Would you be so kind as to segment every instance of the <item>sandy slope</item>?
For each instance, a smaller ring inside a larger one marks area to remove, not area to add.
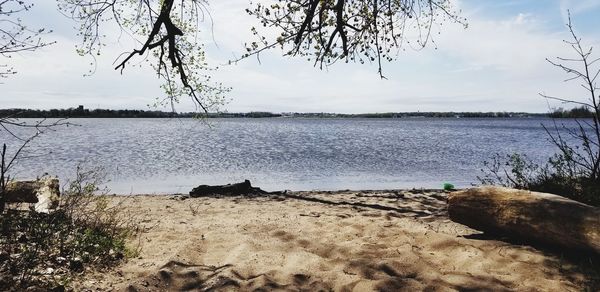
[[[584,277],[572,271],[555,257],[544,254],[532,248],[491,240],[468,239],[475,231],[448,220],[445,210],[445,194],[440,192],[427,192],[391,191],[384,192],[293,193],[305,199],[276,197],[270,198],[201,198],[183,200],[170,196],[134,196],[125,199],[130,209],[137,214],[146,230],[141,236],[141,256],[130,260],[117,270],[109,273],[87,276],[79,287],[140,291],[214,289],[219,291],[260,289],[264,290],[345,291],[452,291],[456,290],[533,291],[578,291]]]

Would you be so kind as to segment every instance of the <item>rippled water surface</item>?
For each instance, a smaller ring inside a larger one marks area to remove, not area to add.
[[[78,164],[102,166],[110,180],[109,187],[116,193],[148,193],[187,192],[194,186],[201,184],[219,184],[249,179],[256,185],[268,190],[290,189],[295,190],[328,189],[366,189],[428,187],[440,188],[443,182],[451,182],[458,186],[467,186],[476,182],[483,162],[495,153],[523,152],[535,160],[544,160],[554,152],[540,123],[551,124],[549,119],[434,119],[422,118],[400,119],[213,119],[208,123],[190,119],[72,119],[79,126],[61,128],[42,136],[34,142],[13,170],[15,175],[21,178],[34,177],[45,172],[58,175],[63,181],[73,175]],[[1,141],[9,141],[9,149],[15,149],[15,141],[5,132],[0,132]]]

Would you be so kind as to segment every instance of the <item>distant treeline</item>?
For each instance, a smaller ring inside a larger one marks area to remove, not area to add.
[[[281,116],[304,117],[329,118],[412,118],[423,117],[446,118],[501,118],[524,117],[544,117],[548,114],[516,112],[390,112],[386,113],[375,113],[353,114],[322,113],[285,113]]]
[[[186,118],[190,117],[211,118],[269,118],[280,117],[284,118],[288,117],[305,118],[409,118],[424,117],[447,118],[502,118],[535,117],[576,118],[590,117],[591,113],[584,108],[578,108],[570,110],[559,109],[549,114],[541,113],[509,112],[400,112],[378,113],[352,114],[326,113],[297,113],[293,112],[283,113],[259,112],[237,113],[220,112],[218,113],[201,113],[193,112],[181,113],[166,111],[124,110],[94,109],[92,110],[80,106],[76,108],[43,110],[23,109],[0,109],[0,117],[29,118]]]
[[[548,115],[551,117],[554,118],[593,118],[593,114],[587,107],[583,106],[579,107],[578,107],[568,110],[561,108],[556,109]]]
[[[180,116],[181,114],[171,112],[155,111],[133,110],[119,110],[99,109],[89,110],[80,106],[79,108],[57,109],[44,110],[22,109],[0,109],[0,117],[29,118],[165,118],[169,117]]]
[[[205,117],[212,118],[234,118],[245,117],[254,118],[277,117],[283,116],[280,114],[276,114],[268,112],[231,113],[209,113],[187,112],[157,111],[135,110],[121,110],[99,109],[89,110],[81,106],[77,108],[59,109],[44,110],[24,109],[0,109],[0,117],[25,118],[174,118]]]

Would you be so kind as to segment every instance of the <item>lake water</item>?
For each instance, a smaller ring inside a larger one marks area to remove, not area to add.
[[[308,190],[411,188],[441,188],[444,182],[450,182],[461,188],[477,182],[483,163],[495,153],[523,153],[538,161],[545,160],[556,151],[540,124],[552,125],[551,119],[444,119],[422,118],[387,119],[314,119],[273,118],[269,119],[210,119],[208,123],[191,119],[73,119],[69,121],[79,126],[64,127],[45,134],[33,142],[12,172],[17,178],[31,178],[46,172],[60,177],[62,182],[74,175],[77,164],[102,167],[110,181],[108,185],[113,193],[187,193],[191,188],[200,184],[220,184],[250,180],[255,185],[267,190]],[[3,130],[0,134],[0,142],[8,141],[10,151],[17,143]],[[571,125],[574,121],[560,121]]]

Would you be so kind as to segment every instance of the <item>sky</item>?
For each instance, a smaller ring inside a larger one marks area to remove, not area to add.
[[[541,98],[540,93],[579,100],[587,98],[584,91],[576,82],[564,83],[568,75],[547,63],[546,58],[573,56],[572,50],[562,42],[569,37],[565,25],[569,9],[577,32],[586,46],[597,46],[600,42],[600,0],[523,0],[519,1],[475,0],[452,0],[455,6],[467,20],[468,28],[448,22],[434,36],[435,44],[418,51],[409,49],[400,53],[396,60],[382,65],[386,79],[379,78],[375,64],[337,64],[322,71],[306,60],[281,56],[283,51],[275,49],[262,54],[260,62],[253,58],[246,59],[234,65],[227,65],[227,61],[244,53],[243,43],[254,40],[250,31],[256,20],[244,12],[249,0],[210,1],[209,8],[214,22],[201,24],[199,38],[205,41],[209,63],[220,68],[213,73],[213,79],[233,88],[221,110],[232,112],[265,111],[278,112],[332,112],[345,113],[439,111],[493,111],[546,112],[551,108],[567,106]],[[84,76],[90,69],[90,59],[76,54],[74,46],[80,42],[73,22],[59,13],[55,1],[36,1],[35,7],[21,19],[31,27],[47,27],[54,30],[46,38],[56,44],[31,53],[20,53],[9,59],[0,59],[0,64],[9,63],[19,74],[0,80],[0,108],[65,108],[83,105],[88,108],[135,109],[156,109],[148,106],[163,94],[157,76],[148,66],[128,67],[122,74],[114,69],[113,61],[122,53],[132,50],[132,42],[115,37],[107,39],[107,46],[96,62],[95,74]],[[194,104],[184,97],[175,108],[182,112],[194,110]]]

